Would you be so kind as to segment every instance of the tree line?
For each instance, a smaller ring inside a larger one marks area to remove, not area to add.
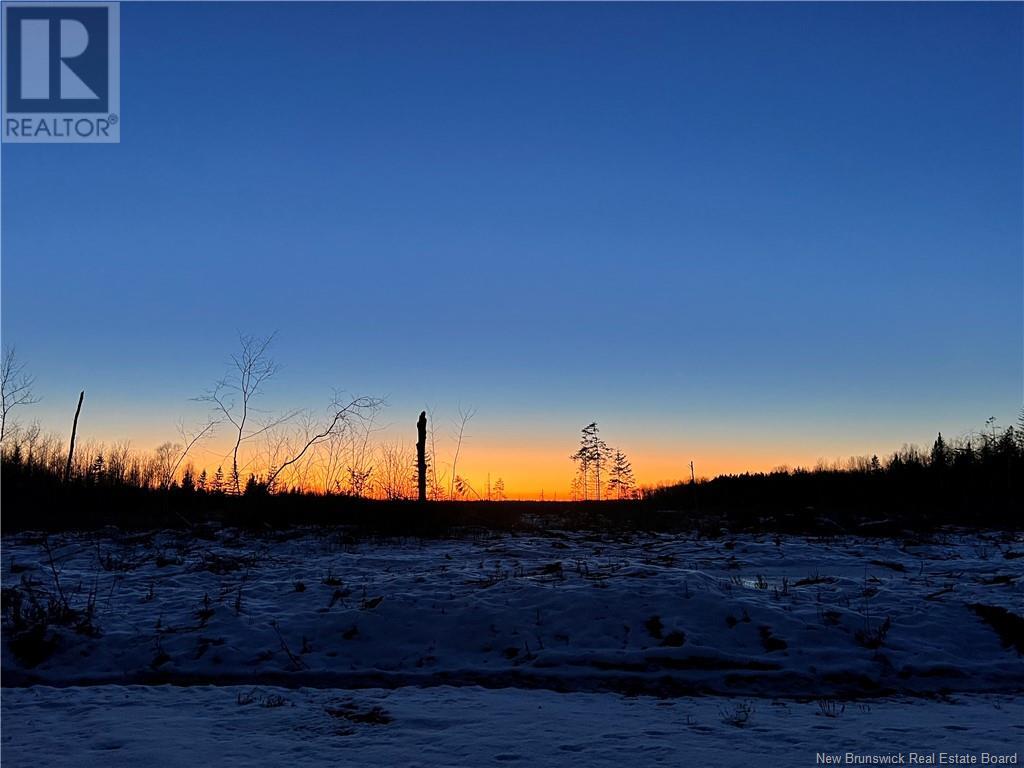
[[[24,425],[15,418],[19,411],[39,401],[33,390],[35,381],[10,348],[1,357],[0,459],[4,487],[29,489],[40,484],[167,491],[211,497],[276,496],[295,493],[398,501],[416,498],[419,477],[412,443],[377,439],[383,399],[334,393],[322,411],[296,409],[270,415],[257,405],[279,368],[268,352],[273,339],[242,336],[224,375],[195,399],[208,406],[208,417],[192,427],[179,424],[179,440],[161,443],[154,451],[137,451],[127,442],[104,444],[84,440],[70,454],[64,437],[43,431],[37,422]],[[747,521],[857,515],[895,520],[1017,525],[1024,502],[1024,412],[1017,426],[1002,427],[992,419],[974,433],[950,440],[940,433],[929,449],[907,446],[886,456],[863,456],[830,465],[727,475],[652,488],[639,486],[626,453],[606,442],[595,421],[583,426],[572,460],[571,500],[639,502],[647,508],[704,514],[717,511]],[[489,501],[506,499],[504,479],[473,483],[461,469],[473,410],[461,410],[445,436],[429,409],[425,484],[428,498],[435,501]],[[193,455],[218,433],[228,445],[218,460],[197,467]]]
[[[731,474],[644,490],[643,499],[653,507],[722,515],[725,519],[753,526],[770,519],[774,528],[787,521],[802,529],[811,521],[848,530],[851,525],[878,525],[882,523],[914,529],[946,524],[1019,528],[1024,516],[1024,410],[1016,426],[1001,426],[991,417],[979,431],[951,440],[939,433],[930,448],[908,445],[886,456],[861,456],[830,464],[823,462],[812,468],[778,468],[770,472]]]
[[[381,413],[386,404],[382,398],[350,395],[335,389],[323,409],[291,409],[270,414],[259,405],[281,368],[271,353],[275,337],[241,335],[224,373],[192,400],[207,406],[207,416],[193,425],[178,422],[178,439],[166,441],[151,451],[139,451],[126,441],[107,444],[81,440],[71,451],[63,436],[43,430],[37,422],[24,425],[14,419],[20,409],[40,401],[33,391],[35,381],[10,346],[4,353],[0,373],[0,453],[5,473],[41,477],[47,475],[81,486],[125,487],[235,496],[297,492],[398,500],[416,497],[417,470],[413,448],[402,439],[379,439]],[[458,468],[464,454],[467,426],[475,411],[461,409],[450,435],[437,435],[431,411],[428,453],[428,487],[431,500],[505,499],[504,479],[474,485]],[[196,453],[207,449],[216,437],[227,451],[197,467]]]

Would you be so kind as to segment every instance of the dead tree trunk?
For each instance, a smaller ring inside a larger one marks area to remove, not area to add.
[[[73,422],[73,427],[70,440],[69,451],[65,469],[64,478],[65,482],[69,481],[71,473],[73,455],[75,444],[77,424],[84,397],[84,391],[81,391]]]
[[[426,450],[426,430],[427,420],[425,410],[420,415],[417,424],[418,435],[417,448],[418,492],[418,500],[424,503],[427,499],[427,473]]]

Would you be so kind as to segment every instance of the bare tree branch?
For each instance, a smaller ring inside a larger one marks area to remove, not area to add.
[[[178,469],[193,447],[202,440],[211,435],[214,429],[220,424],[220,420],[212,419],[200,429],[192,433],[188,433],[185,428],[183,423],[179,423],[179,431],[184,441],[184,447],[177,459],[171,468],[168,475],[165,479],[165,485],[169,485],[175,476]]]
[[[473,408],[464,411],[460,404],[458,411],[460,419],[457,423],[456,447],[451,470],[452,476],[449,487],[449,499],[453,499],[455,487],[457,463],[462,444],[467,423],[472,419],[477,411]]]
[[[329,408],[332,413],[329,417],[323,428],[307,440],[300,450],[292,457],[268,474],[266,483],[269,488],[283,470],[299,461],[307,452],[310,448],[344,431],[348,425],[349,420],[353,418],[365,419],[383,404],[382,399],[366,397],[358,397],[350,400],[346,403],[340,402],[337,395]]]
[[[241,493],[238,456],[241,443],[271,428],[267,426],[256,432],[246,434],[246,426],[252,412],[251,401],[262,392],[262,386],[280,370],[280,366],[269,356],[269,348],[277,333],[262,338],[246,335],[239,335],[240,352],[231,356],[231,367],[224,377],[217,381],[212,389],[197,399],[211,403],[215,412],[223,416],[235,429],[235,441],[231,452],[232,462],[232,473],[231,482],[236,494]],[[288,420],[284,418],[276,423]]]
[[[35,383],[35,376],[25,373],[25,364],[17,360],[15,346],[8,346],[4,351],[0,367],[0,394],[2,398],[0,405],[0,442],[5,438],[8,422],[8,416],[11,410],[20,406],[30,405],[39,402],[40,398],[33,393],[32,388]]]

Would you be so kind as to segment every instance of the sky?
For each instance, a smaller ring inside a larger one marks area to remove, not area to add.
[[[1013,424],[1022,405],[1022,16],[1022,4],[259,4],[124,3],[121,7],[121,143],[112,145],[2,145],[2,334],[35,376],[42,401],[20,415],[66,433],[80,388],[87,392],[79,434],[94,440],[128,439],[146,450],[174,437],[177,420],[201,421],[205,406],[192,400],[221,375],[240,334],[277,334],[273,354],[283,367],[261,400],[266,411],[325,405],[333,389],[387,397],[384,433],[414,441],[416,415],[428,405],[448,433],[459,408],[475,408],[460,462],[471,479],[502,476],[512,495],[565,494],[579,428],[592,421],[631,457],[641,483],[688,477],[691,459],[700,476],[879,452],[979,428],[989,416]]]

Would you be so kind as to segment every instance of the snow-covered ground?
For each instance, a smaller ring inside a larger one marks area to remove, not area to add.
[[[816,702],[691,697],[676,699],[513,689],[490,690],[477,687],[343,691],[233,687],[99,687],[57,689],[37,687],[3,690],[2,756],[5,768],[104,766],[246,766],[475,766],[508,764],[530,766],[816,766],[816,753],[872,755],[951,752],[974,755],[1018,753],[1018,765],[1024,757],[1024,703],[1007,696],[957,696],[946,701],[888,700],[841,704],[829,717]],[[728,723],[743,705],[753,707],[743,727]]]
[[[516,536],[406,543],[355,542],[342,533],[257,539],[222,530],[208,541],[179,535],[51,537],[45,546],[33,536],[5,539],[2,560],[4,586],[57,593],[54,571],[70,604],[83,607],[91,590],[95,596],[97,635],[63,629],[51,656],[32,667],[3,644],[5,682],[78,683],[226,682],[344,687],[456,684],[634,692],[814,696],[879,692],[1024,690],[1024,662],[970,604],[1020,611],[1024,601],[1024,542],[953,534],[927,542],[745,538],[722,541],[651,535],[623,539],[580,535]]]
[[[7,612],[3,643],[3,762],[28,765],[33,748],[50,764],[183,763],[170,745],[185,744],[246,765],[345,759],[359,763],[440,765],[520,759],[535,764],[595,763],[639,755],[631,764],[678,763],[680,753],[704,758],[696,764],[730,765],[710,757],[725,748],[740,763],[773,745],[810,766],[818,751],[974,749],[1004,752],[1023,741],[1024,710],[1012,698],[1024,689],[1018,617],[1024,610],[1024,540],[1016,536],[949,533],[918,540],[816,539],[742,536],[717,540],[665,535],[604,536],[591,534],[487,535],[440,541],[364,541],[338,530],[259,537],[223,529],[204,537],[175,533],[3,537],[2,577],[6,598],[64,599],[78,611],[95,602],[89,627],[51,627],[43,643],[19,642]],[[742,719],[744,702],[755,702],[747,723],[730,724],[729,712]],[[388,712],[378,724],[373,706]]]

